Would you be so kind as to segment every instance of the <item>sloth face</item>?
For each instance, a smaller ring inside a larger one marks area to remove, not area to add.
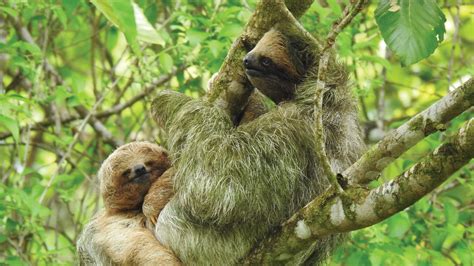
[[[101,193],[104,199],[105,206],[108,211],[139,210],[143,201],[145,195],[153,182],[159,178],[170,166],[170,162],[166,150],[155,144],[144,142],[133,142],[120,147],[111,154],[103,163],[98,174],[100,182]]]
[[[246,70],[246,74],[253,86],[260,90],[262,93],[277,103],[293,98],[296,86],[301,80],[304,72],[303,66],[300,60],[295,55],[289,42],[283,34],[275,30],[269,30],[257,44],[244,58],[243,63]]]

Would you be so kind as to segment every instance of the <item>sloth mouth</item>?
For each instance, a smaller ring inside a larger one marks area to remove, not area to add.
[[[149,180],[150,174],[150,172],[145,172],[141,173],[135,176],[132,180],[132,182],[137,183],[143,183]]]
[[[249,76],[253,77],[257,77],[264,76],[265,73],[261,70],[256,68],[246,68],[246,74]]]

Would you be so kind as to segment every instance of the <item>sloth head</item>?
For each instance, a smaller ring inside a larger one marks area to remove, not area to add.
[[[112,212],[131,210],[138,210],[143,202],[145,194],[147,193],[152,183],[157,179],[170,167],[170,162],[166,150],[159,146],[148,142],[133,142],[124,145],[115,150],[103,163],[99,171],[98,175],[100,183],[100,188],[107,211]]]
[[[244,58],[243,62],[246,72],[246,74],[253,86],[265,95],[277,103],[293,98],[297,84],[301,82],[304,77],[306,71],[311,63],[302,43],[288,37],[276,30],[272,29],[265,34],[256,45]]]

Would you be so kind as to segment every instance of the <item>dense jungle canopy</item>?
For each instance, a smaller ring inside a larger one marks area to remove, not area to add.
[[[60,0],[0,0],[0,179],[0,265],[72,265],[75,261],[75,245],[82,228],[102,206],[96,174],[101,163],[117,146],[135,140],[144,140],[162,143],[164,135],[150,116],[150,104],[156,92],[169,88],[197,98],[205,96],[209,79],[218,72],[233,42],[241,33],[256,7],[256,0],[176,0],[136,0],[134,5],[112,6],[100,5],[105,1]],[[433,21],[437,34],[431,42],[415,18],[430,20],[430,9],[418,9],[411,24],[397,24],[414,37],[423,50],[397,47],[397,38],[390,39],[385,35],[394,24],[385,24],[375,10],[381,2],[392,2],[392,13],[414,0],[390,1],[370,1],[370,4],[336,37],[335,49],[339,60],[348,66],[353,90],[358,99],[360,118],[365,134],[365,141],[370,146],[474,76],[474,3],[464,0],[425,1],[438,6],[447,21]],[[378,224],[352,233],[352,237],[339,247],[329,261],[331,265],[472,265],[474,261],[474,181],[472,160],[438,188],[405,210]],[[369,185],[375,187],[402,173],[455,134],[474,115],[472,107],[435,133],[425,138],[384,169],[382,178]],[[321,0],[314,2],[300,20],[306,29],[315,36],[326,36],[347,5],[355,0]]]

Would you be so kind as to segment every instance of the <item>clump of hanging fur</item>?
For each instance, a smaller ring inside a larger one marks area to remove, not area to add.
[[[182,94],[171,92],[161,92],[153,103],[154,116],[169,133],[168,146],[173,165],[176,170],[174,177],[175,196],[161,212],[156,229],[156,235],[160,242],[170,247],[185,264],[206,264],[225,265],[235,263],[250,250],[252,246],[275,226],[286,220],[289,216],[327,188],[328,182],[315,156],[314,121],[314,94],[317,66],[313,65],[307,73],[303,82],[298,85],[295,96],[292,100],[282,103],[270,111],[243,125],[235,127],[227,113],[220,108],[201,100],[192,99]],[[324,131],[327,154],[334,171],[341,172],[357,159],[364,147],[357,119],[356,103],[347,84],[347,75],[342,66],[332,61],[332,80],[326,83],[334,85],[324,96],[323,117]],[[327,236],[313,247],[318,250],[316,261],[320,261],[335,244],[337,236]],[[301,253],[300,258],[295,258],[295,263],[301,263],[310,255],[311,251]]]

